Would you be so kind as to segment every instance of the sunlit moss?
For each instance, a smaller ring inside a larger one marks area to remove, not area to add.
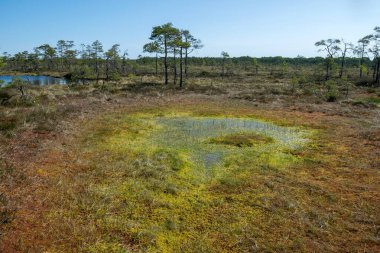
[[[167,252],[190,251],[221,252],[245,250],[245,246],[236,242],[248,236],[252,236],[250,220],[262,216],[262,211],[252,204],[252,200],[258,197],[252,177],[261,173],[276,173],[299,161],[289,150],[302,147],[306,142],[307,133],[298,129],[281,127],[263,121],[257,122],[249,118],[201,117],[190,117],[191,113],[161,112],[153,111],[126,115],[110,115],[97,120],[91,127],[91,131],[83,139],[82,150],[91,162],[84,178],[87,190],[81,194],[71,196],[77,204],[71,205],[70,210],[59,212],[68,216],[82,215],[84,210],[86,218],[91,219],[101,234],[107,235],[88,244],[87,252],[127,252],[133,248],[149,252]],[[220,145],[218,141],[210,143],[210,139],[232,141],[232,145]]]

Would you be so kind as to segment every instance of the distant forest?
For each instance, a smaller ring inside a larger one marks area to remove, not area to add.
[[[314,57],[308,58],[300,56],[292,58],[278,56],[256,58],[247,56],[239,57],[230,57],[227,52],[222,52],[220,57],[192,57],[191,53],[203,47],[202,42],[196,38],[187,30],[182,30],[174,27],[170,22],[163,25],[154,27],[149,38],[150,42],[142,47],[144,54],[135,59],[129,59],[127,51],[121,52],[119,43],[104,51],[102,43],[98,40],[89,45],[80,44],[79,49],[73,41],[59,40],[55,46],[46,44],[35,47],[32,52],[24,51],[12,55],[4,52],[0,60],[0,68],[5,71],[32,73],[47,72],[64,72],[67,77],[73,80],[119,80],[122,76],[148,74],[163,75],[165,84],[167,84],[169,73],[173,75],[175,85],[178,77],[180,86],[188,75],[213,75],[228,76],[240,71],[251,72],[257,74],[262,71],[269,72],[279,71],[287,73],[294,73],[293,69],[299,72],[303,68],[311,68],[316,67],[321,75],[327,80],[332,77],[355,77],[352,73],[347,73],[348,69],[358,68],[356,72],[359,78],[370,77],[375,83],[379,84],[380,52],[380,27],[376,27],[373,34],[363,37],[355,44],[346,42],[342,39],[327,39],[316,42],[315,45],[326,57]],[[188,66],[192,66],[192,70],[188,70]]]

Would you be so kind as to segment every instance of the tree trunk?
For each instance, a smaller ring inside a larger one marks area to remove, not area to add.
[[[374,82],[376,79],[376,73],[377,65],[376,58],[372,61],[374,61],[374,64],[372,68],[373,69],[372,78]]]
[[[377,60],[377,65],[376,74],[376,78],[375,83],[378,85],[380,85],[380,72],[379,74],[380,70],[380,57],[378,57]]]
[[[345,62],[346,48],[342,56],[341,67],[339,75],[339,78],[342,78],[344,70]]]
[[[60,70],[62,71],[64,69],[63,64],[64,66],[63,62],[63,58],[61,53],[60,62]]]
[[[98,58],[96,57],[95,65],[96,75],[96,84],[98,84],[99,78],[99,71]]]
[[[362,76],[362,62],[363,58],[362,60],[361,58],[359,68],[360,68],[359,73],[359,77],[361,80]]]
[[[176,56],[176,48],[174,48],[174,55],[173,60],[174,58],[174,64],[173,68],[174,72],[174,85],[176,85],[177,81],[177,71]]]
[[[164,45],[164,52],[165,50],[164,59],[164,67],[165,71],[164,69],[165,75],[165,85],[169,84],[168,83],[168,71],[167,56],[168,52],[167,51],[167,39],[165,36]]]
[[[362,53],[359,66],[360,66],[359,76],[360,80],[362,77],[362,73],[363,75],[362,70],[363,63],[364,57],[364,49],[365,49],[363,45]]]
[[[326,65],[326,75],[325,79],[328,80],[329,78],[329,70],[330,66],[329,68],[329,63],[327,60]]]
[[[155,68],[156,77],[158,74],[158,55],[156,52],[155,66],[156,70]]]
[[[97,71],[96,76],[96,84],[98,84],[99,80],[99,71],[98,69],[97,69],[96,73]]]
[[[124,56],[123,55],[122,64],[122,68],[121,66],[122,70],[122,74],[125,75],[126,75],[126,60]]]
[[[180,86],[182,89],[183,85],[183,49],[181,46],[180,53]]]
[[[107,58],[106,65],[106,80],[109,81],[109,61]]]
[[[188,48],[185,48],[185,76],[187,79],[188,73]]]

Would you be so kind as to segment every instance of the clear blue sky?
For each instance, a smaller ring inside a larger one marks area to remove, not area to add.
[[[193,55],[200,56],[218,56],[222,50],[229,52],[231,56],[287,56],[294,57],[298,55],[309,56],[319,55],[313,44],[318,40],[326,38],[344,38],[349,41],[355,42],[361,37],[370,33],[375,26],[380,26],[380,0],[233,0],[74,0],[0,0],[0,52],[14,53],[18,51],[31,50],[36,46],[46,43],[54,45],[58,39],[74,40],[78,46],[82,43],[89,44],[98,38],[107,49],[113,44],[120,43],[122,50],[127,49],[132,59],[142,53],[142,47],[148,40],[152,27],[168,22],[173,22],[176,27],[188,29],[203,41],[205,47]]]

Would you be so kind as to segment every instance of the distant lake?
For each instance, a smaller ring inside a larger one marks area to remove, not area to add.
[[[45,85],[51,85],[55,84],[64,85],[68,83],[68,80],[64,78],[58,78],[50,76],[46,76],[42,75],[38,76],[22,75],[18,76],[2,75],[0,75],[0,80],[4,80],[4,83],[0,85],[5,85],[11,83],[14,78],[20,78],[24,80],[25,81],[29,82],[34,85],[44,86]]]

